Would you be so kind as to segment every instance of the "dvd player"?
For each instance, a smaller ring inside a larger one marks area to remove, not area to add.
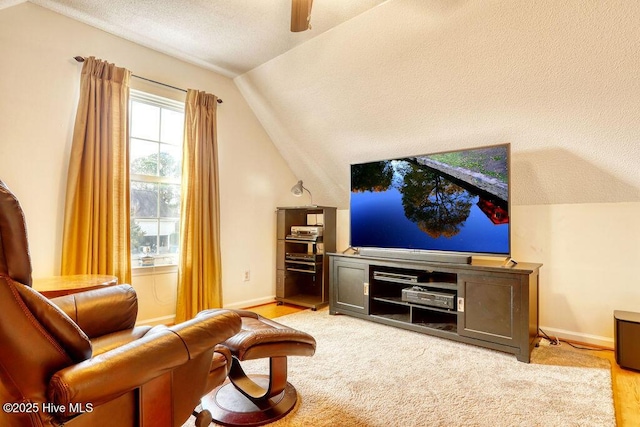
[[[427,274],[420,272],[416,272],[415,274],[407,273],[396,273],[384,271],[374,271],[373,276],[374,279],[392,282],[411,284],[416,284],[424,281]]]
[[[401,300],[406,302],[441,308],[451,310],[455,309],[455,293],[451,293],[435,291],[419,286],[412,286],[414,287],[402,289],[402,293]]]

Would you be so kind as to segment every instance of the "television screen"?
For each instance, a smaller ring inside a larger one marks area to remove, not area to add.
[[[444,251],[493,255],[510,255],[509,186],[510,144],[423,155],[351,165],[351,185],[350,208],[351,246],[357,248],[407,249],[411,250]]]

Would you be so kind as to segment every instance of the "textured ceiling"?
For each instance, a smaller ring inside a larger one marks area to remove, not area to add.
[[[291,0],[171,0],[167,1],[121,0],[28,0],[36,4],[129,40],[228,76],[234,77],[255,67],[384,2],[384,0],[316,0],[313,5],[311,22],[312,29],[304,32],[290,33]],[[0,7],[20,3],[15,0],[0,0]]]
[[[234,79],[295,175],[313,192],[315,202],[347,208],[349,203],[350,163],[354,163],[509,142],[512,148],[511,188],[513,204],[522,205],[640,201],[640,175],[637,168],[640,157],[640,78],[640,2],[622,0],[596,1],[516,0],[502,1],[470,0],[391,0]]]
[[[138,43],[231,76],[242,73],[233,79],[294,174],[313,192],[314,202],[346,208],[349,202],[349,164],[354,163],[507,142],[512,146],[512,203],[519,205],[640,202],[640,143],[640,78],[640,1],[537,0],[399,0],[377,1],[315,0],[312,13],[313,31],[289,33],[290,0],[251,0],[113,1],[101,3],[95,0],[29,0]],[[20,0],[0,0],[0,8],[16,3]]]

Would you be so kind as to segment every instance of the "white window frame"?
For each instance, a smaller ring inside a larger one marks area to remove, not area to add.
[[[147,104],[165,109],[176,111],[184,114],[185,110],[184,103],[155,95],[134,89],[130,89],[129,105],[130,109],[129,114],[129,122],[131,127],[131,107],[133,101]],[[130,172],[129,182],[141,182],[163,184],[181,184],[181,178],[153,176],[136,174]],[[132,271],[137,269],[144,270],[153,267],[153,272],[159,268],[162,270],[172,270],[177,268],[178,257],[174,256],[175,262],[166,263],[150,266],[144,266],[139,264],[140,255],[136,254],[132,254]],[[160,144],[160,141],[151,140],[137,137],[132,137],[130,133],[129,138],[130,145],[132,139],[142,140]],[[162,126],[162,115],[161,117],[158,126]],[[159,216],[154,218],[160,220],[164,218]],[[158,230],[158,240],[161,234]],[[155,255],[154,257],[158,258],[162,255]],[[179,145],[181,152],[183,146]],[[176,217],[180,222],[180,216]],[[158,209],[158,215],[160,214]]]

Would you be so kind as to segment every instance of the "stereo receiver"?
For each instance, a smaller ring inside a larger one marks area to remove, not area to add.
[[[316,241],[316,240],[323,235],[323,226],[291,226],[291,234],[287,235],[287,239]]]

